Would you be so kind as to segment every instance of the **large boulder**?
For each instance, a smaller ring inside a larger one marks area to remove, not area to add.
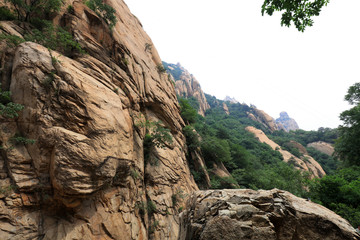
[[[181,231],[179,236],[179,240],[233,240],[237,239],[268,240],[355,240],[360,238],[353,227],[345,220],[333,212],[322,206],[301,198],[295,196],[287,192],[275,189],[266,191],[262,190],[257,191],[245,189],[238,189],[236,190],[217,190],[199,191],[195,193],[189,198],[186,209],[181,215]]]

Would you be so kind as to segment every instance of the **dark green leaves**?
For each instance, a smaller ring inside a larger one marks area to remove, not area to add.
[[[276,11],[282,12],[281,26],[285,26],[289,27],[291,24],[293,22],[297,29],[302,32],[307,28],[305,27],[312,26],[314,22],[311,17],[320,15],[321,8],[329,3],[329,0],[265,0],[262,6],[262,16],[265,13],[271,16]]]

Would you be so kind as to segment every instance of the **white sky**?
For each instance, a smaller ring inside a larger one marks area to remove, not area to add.
[[[137,16],[142,23],[145,30],[152,39],[163,61],[174,63],[180,62],[199,81],[204,92],[215,96],[219,99],[224,99],[226,95],[234,97],[239,101],[255,105],[277,119],[281,111],[287,111],[290,117],[294,118],[302,129],[315,130],[321,127],[336,128],[340,123],[339,114],[350,106],[343,100],[348,88],[353,83],[360,81],[360,27],[359,0],[331,0],[329,5],[323,9],[319,17],[315,18],[314,26],[301,33],[294,28],[280,27],[280,13],[276,13],[273,17],[261,16],[261,6],[264,0],[125,0],[133,14]]]

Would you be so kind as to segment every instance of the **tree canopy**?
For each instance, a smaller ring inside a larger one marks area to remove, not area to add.
[[[267,14],[272,16],[275,11],[282,12],[281,25],[289,27],[293,21],[295,26],[299,31],[303,32],[307,26],[312,26],[314,22],[311,18],[319,15],[321,10],[323,6],[326,6],[329,2],[329,0],[265,0],[262,6],[262,15]]]

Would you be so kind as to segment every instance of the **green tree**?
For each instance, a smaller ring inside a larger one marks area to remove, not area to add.
[[[350,87],[346,96],[345,95],[345,100],[349,102],[351,105],[355,105],[354,107],[341,113],[340,119],[345,123],[338,128],[339,133],[339,137],[335,144],[335,148],[336,154],[340,159],[348,164],[353,165],[360,165],[360,110],[360,83],[357,83]]]
[[[307,26],[312,26],[314,22],[311,18],[319,15],[321,10],[323,6],[326,6],[329,2],[329,0],[265,0],[262,6],[262,16],[265,13],[271,16],[276,11],[282,12],[281,25],[289,27],[293,21],[295,26],[299,31],[303,32]]]
[[[26,21],[29,22],[33,17],[42,18],[49,18],[51,14],[59,11],[63,2],[60,0],[33,0],[29,1],[23,0],[5,0],[5,1],[10,3],[13,7],[14,8],[17,15],[18,20],[22,21]]]

